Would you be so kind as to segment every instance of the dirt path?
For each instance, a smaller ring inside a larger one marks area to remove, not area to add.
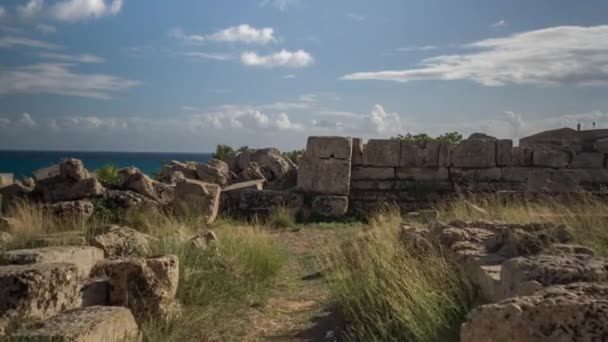
[[[297,231],[285,231],[276,233],[275,237],[280,244],[284,246],[289,253],[289,262],[278,282],[273,290],[269,300],[257,307],[251,309],[251,316],[252,329],[247,340],[256,341],[336,341],[337,330],[341,325],[339,319],[330,311],[329,293],[325,282],[315,261],[315,249],[319,244],[328,239],[335,239],[339,233],[334,230],[311,228],[304,228]]]

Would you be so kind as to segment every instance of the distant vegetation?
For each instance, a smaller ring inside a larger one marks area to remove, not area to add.
[[[391,137],[391,139],[403,141],[416,143],[437,142],[451,144],[457,144],[463,140],[463,136],[457,132],[448,132],[437,136],[439,137],[434,138],[425,133],[413,135],[409,133],[405,134],[406,135],[398,134],[397,136]]]
[[[108,164],[100,168],[95,171],[96,177],[100,180],[110,184],[118,184],[120,180],[119,174],[118,173],[119,169],[117,166],[112,164]]]
[[[230,155],[234,153],[234,154],[238,154],[244,152],[254,151],[256,150],[246,145],[240,147],[236,149],[228,145],[220,144],[216,146],[216,151],[212,154],[212,158],[217,159],[224,161],[228,160]],[[297,164],[298,157],[305,153],[303,149],[299,150],[295,150],[283,153],[283,155],[291,160]]]

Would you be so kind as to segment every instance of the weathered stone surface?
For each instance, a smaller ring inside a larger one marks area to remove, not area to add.
[[[148,235],[127,227],[123,227],[116,225],[107,225],[96,228],[95,234],[89,238],[89,243],[93,246],[100,248],[108,258],[116,258],[145,255],[149,252],[149,245],[152,239],[152,237]]]
[[[93,342],[126,341],[137,340],[139,334],[139,330],[134,318],[129,309],[122,307],[94,306],[76,309],[67,311],[53,317],[45,321],[37,322],[32,326],[22,330],[11,337],[22,341],[56,341]]]
[[[512,156],[513,166],[533,166],[533,149],[526,147],[519,146],[512,149]]]
[[[527,183],[530,172],[545,171],[549,170],[549,169],[530,167],[503,167],[501,173],[502,180],[506,182]]]
[[[348,137],[324,136],[312,136],[308,138],[306,151],[314,157],[322,159],[329,159],[333,158],[338,159],[351,159],[352,153],[352,138]]]
[[[319,159],[315,158],[306,151],[301,160],[300,167],[298,171],[297,179],[298,189],[304,192],[320,194],[341,195],[347,195],[350,190],[351,168],[351,161],[348,159]]]
[[[400,166],[401,152],[401,142],[397,140],[390,140],[370,139],[364,147],[363,153],[362,164],[366,166],[387,167],[396,167]]]
[[[364,147],[363,140],[360,138],[353,138],[352,143],[352,164],[353,166],[357,166],[362,165],[363,151]]]
[[[417,143],[409,142],[401,142],[401,151],[400,166],[405,167],[437,167],[439,164],[439,150],[440,144],[436,142]]]
[[[0,188],[10,185],[12,185],[14,181],[14,175],[11,173],[0,173]]]
[[[52,178],[60,175],[60,166],[58,165],[53,165],[51,166],[39,169],[33,172],[33,177],[36,182],[50,178]]]
[[[152,199],[133,191],[111,190],[106,190],[104,194],[103,193],[104,206],[110,209],[126,209],[138,207],[158,207],[159,203]]]
[[[530,192],[563,193],[573,192],[577,192],[581,190],[579,184],[580,180],[580,176],[577,171],[563,170],[546,170],[542,171],[535,171],[528,173],[527,190]]]
[[[58,176],[38,181],[36,184],[36,190],[41,193],[45,202],[73,201],[101,195],[104,193],[104,189],[101,183],[96,179],[92,178],[88,178],[76,181],[64,179]]]
[[[348,209],[348,197],[344,196],[332,196],[325,195],[321,196],[314,196],[312,203],[312,208],[313,212],[322,216],[335,218],[344,216]]]
[[[452,164],[452,150],[453,146],[450,144],[444,143],[440,143],[439,145],[438,160],[438,166],[441,167],[450,167]]]
[[[597,151],[603,153],[608,153],[608,138],[603,138],[605,139],[600,139],[595,142],[594,146]]]
[[[361,166],[359,167],[353,167],[351,176],[352,180],[382,180],[395,179],[395,168],[389,167],[369,167]]]
[[[396,169],[396,178],[400,180],[425,181],[447,181],[450,176],[448,168],[431,168],[409,167],[401,167]]]
[[[69,263],[73,264],[77,267],[79,276],[82,279],[87,278],[96,263],[104,259],[104,251],[96,247],[74,246],[58,246],[56,247],[48,247],[32,249],[25,249],[8,251],[3,253],[0,258],[0,265],[21,265],[45,263]]]
[[[533,165],[543,167],[562,168],[567,167],[570,161],[570,157],[569,153],[555,149],[536,146],[533,151]]]
[[[174,160],[169,163],[162,168],[160,174],[162,178],[166,181],[170,181],[174,176],[176,172],[181,172],[184,178],[193,179],[197,179],[196,164],[192,163],[184,163]]]
[[[351,183],[351,189],[354,190],[393,190],[397,188],[396,186],[397,182],[392,180],[382,181],[383,180],[378,181],[368,180],[353,180]]]
[[[450,169],[450,175],[451,179],[455,181],[474,182],[486,182],[499,181],[501,178],[501,168],[495,167],[491,168],[475,169],[466,169],[454,167]]]
[[[81,295],[81,307],[86,307],[99,305],[103,305],[105,306],[110,305],[109,300],[109,293],[110,289],[109,285],[109,281],[105,278],[92,278],[86,279],[80,291]]]
[[[349,199],[353,200],[376,201],[396,201],[400,199],[400,194],[396,192],[379,191],[363,190],[353,190],[349,196]]]
[[[471,139],[467,139],[454,146],[452,150],[452,163],[455,167],[470,168],[479,168],[492,167],[496,166],[496,140]]]
[[[59,173],[60,177],[66,180],[78,181],[84,179],[89,178],[89,172],[85,169],[83,164],[81,160],[71,158],[63,161],[59,166]]]
[[[205,163],[196,165],[196,171],[198,178],[204,182],[208,183],[217,184],[221,186],[224,186],[232,182],[231,176],[228,164],[220,160],[216,159],[212,159]]]
[[[167,319],[172,313],[173,303],[178,286],[179,274],[178,258],[172,255],[146,259],[133,258],[129,259],[121,259],[107,262],[100,266],[108,277],[110,288],[109,300],[111,305],[127,306],[138,320],[153,318]]]
[[[277,190],[289,189],[296,185],[297,179],[298,168],[290,159],[286,157],[278,150],[274,148],[267,148],[263,149],[247,151],[238,154],[235,161],[236,167],[234,172],[240,174],[249,167],[251,162],[256,163],[264,177],[269,183],[268,187]]]
[[[119,170],[119,174],[121,179],[120,184],[122,188],[134,191],[158,202],[164,204],[170,203],[173,198],[173,188],[167,185],[154,180],[149,177],[136,168],[131,167]]]
[[[512,153],[513,147],[513,141],[510,139],[501,139],[496,141],[496,162],[498,166],[509,166],[513,165],[513,157]]]
[[[513,341],[524,342],[538,342],[603,341],[608,335],[608,288],[607,284],[577,283],[563,286],[555,286],[542,290],[531,296],[511,298],[494,304],[489,304],[478,307],[470,314],[461,329],[461,342],[509,342]]]
[[[213,231],[207,231],[205,232],[201,232],[189,238],[188,240],[191,245],[196,248],[204,250],[212,249],[216,249],[219,243],[218,239],[216,235]]]
[[[248,211],[268,211],[277,207],[283,207],[295,209],[301,209],[304,205],[304,199],[302,194],[293,192],[269,190],[245,190],[241,192],[240,209]]]
[[[86,219],[92,216],[94,212],[94,206],[90,201],[84,200],[79,201],[69,201],[59,202],[51,204],[44,204],[40,207],[45,211],[48,212],[52,215],[58,217],[64,218],[79,219]]]
[[[5,186],[0,188],[0,196],[2,196],[2,203],[0,203],[2,207],[0,209],[6,208],[14,201],[18,199],[25,199],[33,192],[33,187],[26,186],[21,182],[17,181],[10,185]]]
[[[64,310],[74,308],[79,304],[79,292],[78,269],[76,265],[65,263],[42,263],[38,264],[0,266],[0,316],[8,313],[14,312],[37,319],[44,319]]]
[[[576,154],[575,154],[571,163],[571,166],[575,168],[583,168],[596,169],[600,169],[604,167],[604,163],[605,157],[603,153],[593,152],[581,152]]]
[[[578,178],[581,183],[597,183],[604,184],[608,183],[608,169],[578,169],[576,170]]]
[[[219,208],[221,188],[217,185],[193,180],[185,180],[178,183],[175,188],[174,199],[174,207],[177,213],[184,215],[189,215],[193,214],[202,216],[207,223],[212,223],[217,216]]]
[[[243,181],[258,180],[262,180],[267,181],[265,176],[262,172],[258,164],[254,162],[250,162],[247,168],[239,173],[238,177]]]

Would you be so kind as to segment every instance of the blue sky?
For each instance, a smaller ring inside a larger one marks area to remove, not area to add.
[[[0,149],[63,149],[203,152],[213,150],[216,144],[302,148],[308,135],[348,135],[366,138],[385,137],[405,132],[438,134],[455,130],[467,134],[480,130],[503,138],[517,138],[535,131],[579,123],[608,128],[608,2],[599,0],[579,2],[558,0],[519,1],[287,0],[212,1],[192,0],[4,0],[0,5]]]

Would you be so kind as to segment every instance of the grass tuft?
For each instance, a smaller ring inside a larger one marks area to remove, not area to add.
[[[103,166],[95,171],[96,176],[98,179],[107,183],[117,185],[120,181],[119,169],[116,165],[112,164],[108,164]]]
[[[273,208],[267,220],[268,227],[276,228],[290,228],[296,225],[295,215],[293,210],[286,208],[282,207]]]

